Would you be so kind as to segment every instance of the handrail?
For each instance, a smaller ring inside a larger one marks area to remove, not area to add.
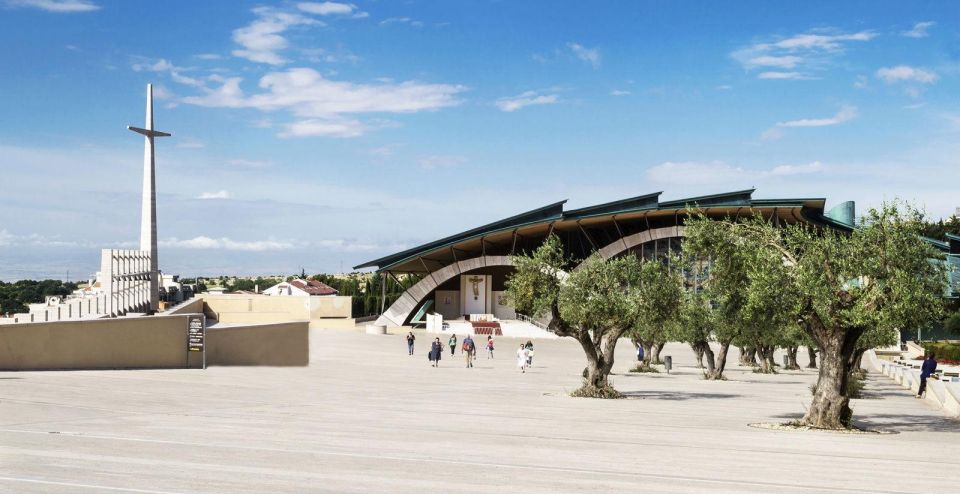
[[[548,325],[541,322],[522,314],[516,314],[518,320],[530,323],[544,330],[548,330]]]

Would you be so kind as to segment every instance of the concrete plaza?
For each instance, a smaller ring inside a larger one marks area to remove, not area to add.
[[[611,401],[569,398],[566,394],[579,385],[583,359],[579,345],[568,339],[536,342],[535,367],[522,376],[515,367],[516,340],[498,339],[495,361],[481,355],[475,368],[466,370],[462,356],[446,353],[439,368],[431,368],[425,356],[430,336],[418,333],[416,356],[408,356],[402,334],[378,336],[352,331],[316,330],[311,333],[311,366],[296,368],[217,367],[201,370],[89,371],[0,373],[0,492],[278,493],[299,492],[792,492],[951,492],[960,483],[960,424],[877,374],[870,377],[866,398],[852,402],[860,425],[897,433],[864,435],[769,430],[749,427],[749,423],[786,421],[802,414],[816,371],[760,375],[731,364],[726,382],[702,381],[687,346],[671,343],[665,353],[674,357],[675,368],[672,374],[626,374],[634,358],[628,341],[620,345],[613,383],[630,398]]]

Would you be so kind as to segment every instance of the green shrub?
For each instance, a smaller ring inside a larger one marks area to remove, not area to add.
[[[955,312],[947,318],[944,322],[944,328],[948,331],[955,334],[960,335],[960,312]]]
[[[924,343],[923,346],[926,352],[930,353],[931,349],[935,354],[938,360],[960,360],[960,344],[954,343],[938,342],[940,343]]]

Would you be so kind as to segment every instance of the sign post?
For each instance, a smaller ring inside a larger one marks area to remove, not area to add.
[[[188,367],[192,368],[191,361],[195,360],[194,355],[198,355],[200,359],[200,369],[206,369],[205,346],[205,316],[202,314],[189,315],[187,336],[188,338]]]

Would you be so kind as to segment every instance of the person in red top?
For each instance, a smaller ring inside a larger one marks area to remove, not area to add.
[[[493,359],[494,357],[493,350],[494,352],[494,341],[492,337],[493,336],[488,336],[487,342],[486,346],[487,350],[488,359]]]

